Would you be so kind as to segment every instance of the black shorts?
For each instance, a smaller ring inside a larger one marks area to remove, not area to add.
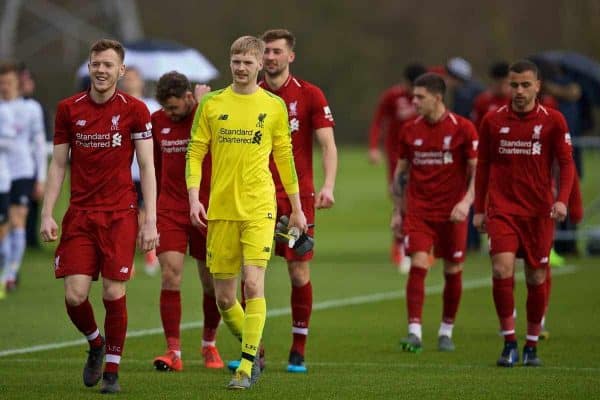
[[[9,200],[10,197],[9,192],[3,192],[5,193],[0,193],[0,225],[2,225],[8,222],[8,218]]]
[[[143,207],[144,205],[142,188],[141,185],[141,181],[134,181],[135,189],[136,189],[137,197],[138,209],[144,208]]]
[[[16,205],[29,206],[33,192],[33,189],[35,181],[33,178],[24,178],[22,179],[16,179],[11,182],[10,199],[10,205]]]

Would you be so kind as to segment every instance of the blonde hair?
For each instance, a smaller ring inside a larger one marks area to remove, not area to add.
[[[233,42],[230,49],[230,56],[241,54],[245,54],[249,53],[257,57],[258,60],[262,59],[265,49],[265,42],[257,37],[251,36],[241,36]]]

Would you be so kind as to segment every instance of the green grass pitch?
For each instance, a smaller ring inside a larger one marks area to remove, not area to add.
[[[267,368],[256,386],[244,393],[233,393],[224,389],[231,375],[225,370],[211,371],[204,369],[200,354],[201,332],[201,288],[193,262],[187,261],[182,293],[183,301],[182,347],[185,370],[181,373],[159,373],[152,369],[152,358],[164,351],[165,343],[160,329],[159,302],[160,278],[144,275],[141,255],[137,258],[138,273],[128,286],[129,330],[120,375],[123,391],[118,397],[130,399],[216,399],[227,398],[270,399],[393,399],[397,398],[436,399],[592,399],[600,396],[600,258],[570,258],[567,267],[554,270],[553,290],[548,322],[551,338],[539,344],[539,354],[546,366],[536,369],[523,368],[501,369],[494,365],[502,346],[492,300],[489,258],[483,254],[469,254],[464,273],[464,290],[454,335],[457,350],[453,353],[441,353],[436,350],[436,338],[441,312],[442,273],[439,261],[427,278],[428,294],[424,311],[424,351],[418,355],[401,352],[398,340],[406,333],[405,280],[389,262],[389,201],[386,194],[383,167],[368,166],[363,149],[341,148],[335,208],[317,214],[316,257],[312,265],[315,310],[312,317],[307,349],[308,375],[292,375],[284,372],[291,338],[291,325],[289,313],[289,281],[284,263],[274,257],[267,272],[267,305],[270,313],[265,326],[264,341],[267,353]],[[80,377],[86,354],[86,344],[68,344],[82,338],[69,321],[64,308],[62,281],[53,279],[53,247],[26,253],[20,290],[0,303],[0,399],[69,399],[98,397],[98,388],[85,388]],[[525,286],[519,269],[517,289],[517,331],[521,347],[525,333]],[[218,337],[218,345],[224,359],[235,359],[239,354],[239,345],[222,325]],[[590,167],[584,186],[585,200],[597,194],[598,169]],[[102,325],[104,312],[97,283],[91,294],[98,324]],[[595,154],[587,165],[600,165]],[[46,350],[33,348],[44,345],[60,347]],[[315,157],[316,170],[320,170],[320,159]],[[65,212],[63,202],[57,216]]]

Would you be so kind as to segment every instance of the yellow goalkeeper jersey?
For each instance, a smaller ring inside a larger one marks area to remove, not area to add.
[[[276,207],[274,182],[269,169],[269,158],[272,153],[286,192],[291,195],[299,192],[297,175],[295,170],[288,119],[287,109],[282,99],[260,88],[252,94],[246,95],[238,94],[230,87],[211,92],[204,96],[196,111],[186,158],[186,180],[188,188],[199,188],[202,177],[202,160],[210,149],[212,164],[211,184],[208,216],[208,220],[249,220],[263,218],[275,218]]]

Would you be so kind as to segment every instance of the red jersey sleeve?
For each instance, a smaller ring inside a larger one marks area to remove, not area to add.
[[[379,140],[383,126],[388,115],[389,105],[388,107],[389,99],[388,92],[385,92],[381,97],[378,103],[373,120],[370,127],[369,134],[369,148],[371,149],[378,148],[379,144]]]
[[[475,213],[485,213],[485,205],[488,189],[489,171],[490,147],[490,132],[488,118],[484,116],[479,133],[479,141],[477,155],[477,166],[475,180],[475,190],[474,209]]]
[[[463,126],[463,130],[465,137],[464,155],[467,160],[476,159],[477,157],[478,144],[479,144],[477,132],[473,123],[468,120],[464,120]]]
[[[410,155],[410,150],[405,139],[406,137],[407,123],[405,123],[401,129],[397,132],[398,138],[398,158],[404,160],[408,159]]]
[[[575,174],[574,164],[572,155],[571,136],[564,117],[560,112],[555,112],[555,118],[557,125],[553,132],[553,143],[555,155],[559,165],[560,170],[559,191],[557,200],[567,205],[570,196]]]
[[[311,117],[313,128],[316,129],[327,127],[332,127],[335,125],[333,117],[331,110],[323,93],[317,86],[311,87],[312,102]]]
[[[148,139],[152,138],[152,126],[150,114],[148,109],[146,105],[140,101],[141,102],[136,103],[135,114],[136,112],[136,117],[132,125],[131,130],[131,139],[133,140]]]
[[[54,135],[53,141],[55,145],[70,143],[71,136],[70,121],[68,109],[67,105],[63,102],[59,103],[55,118],[55,122]]]

